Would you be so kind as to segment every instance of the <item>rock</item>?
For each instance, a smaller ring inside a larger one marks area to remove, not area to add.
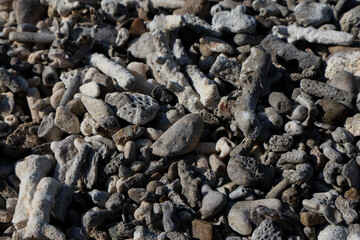
[[[356,114],[352,117],[348,117],[346,120],[345,125],[344,125],[346,130],[348,130],[352,135],[356,137],[360,136],[360,113],[359,113],[357,114]]]
[[[335,74],[342,71],[346,71],[349,72],[358,77],[360,77],[360,66],[357,64],[360,60],[360,51],[342,51],[334,54],[330,57],[328,58],[327,62],[327,66],[325,70],[325,76],[330,79],[334,78]]]
[[[245,14],[246,7],[242,5],[239,5],[234,9],[229,12],[230,11],[221,11],[215,14],[212,19],[212,23],[215,29],[217,30],[229,32],[234,33],[254,33],[256,29],[256,20],[254,17]]]
[[[126,6],[115,0],[104,0],[106,1],[101,1],[101,8],[104,12],[106,16],[111,22],[116,23],[118,22],[119,23],[125,20],[127,17],[128,12]]]
[[[151,32],[147,32],[143,34],[140,37],[133,40],[129,43],[128,49],[133,56],[137,58],[144,59],[146,59],[146,56],[149,54],[154,52],[156,50],[155,49],[152,38],[152,34]]]
[[[354,74],[346,71],[340,71],[336,73],[335,73],[332,79],[328,80],[327,83],[328,84],[336,88],[341,89],[354,94],[357,94],[358,90],[358,85],[354,76]]]
[[[300,215],[300,222],[305,226],[312,226],[319,225],[326,222],[326,219],[322,216],[316,213],[310,212],[302,212]]]
[[[64,132],[57,127],[54,122],[55,113],[51,113],[50,114],[44,117],[38,129],[38,131],[37,133],[40,138],[44,138],[51,142],[52,141],[58,141],[62,140],[62,137]]]
[[[269,95],[269,99],[268,99],[270,106],[274,107],[279,114],[283,114],[289,112],[291,109],[291,104],[290,100],[286,97],[286,95],[280,92],[273,92]]]
[[[269,219],[264,219],[260,224],[254,231],[252,234],[251,239],[266,240],[278,240],[282,239],[282,233],[280,229],[275,222]]]
[[[100,96],[101,92],[100,85],[98,83],[94,82],[89,82],[84,84],[79,87],[79,90],[81,93],[93,98],[96,98]]]
[[[138,18],[135,18],[130,27],[129,32],[131,34],[135,36],[140,36],[144,33],[148,31],[147,30],[142,20]]]
[[[275,199],[260,199],[262,200],[244,201],[239,201],[234,204],[231,208],[228,215],[228,221],[231,228],[238,233],[246,236],[251,234],[253,230],[250,220],[250,214],[256,207],[260,206],[264,206],[269,208],[272,210],[279,210],[282,206],[281,200]]]
[[[335,204],[336,208],[340,211],[344,220],[348,225],[357,221],[358,219],[358,214],[356,210],[356,204],[354,201],[350,201],[346,199],[340,195],[340,197],[339,195],[335,201]]]
[[[353,159],[343,166],[342,175],[347,179],[349,187],[353,187],[357,189],[360,189],[360,170],[358,165],[357,164],[355,159]]]
[[[233,156],[229,155],[231,156],[227,166],[227,173],[230,179],[237,184],[246,187],[253,187],[257,186],[262,188],[269,185],[271,180],[274,176],[274,169],[271,168],[260,163],[255,159],[250,157],[246,157],[238,155]]]
[[[212,190],[209,185],[205,184],[207,185],[203,185],[201,190],[203,195],[202,204],[200,211],[203,219],[210,218],[214,216],[222,210],[222,209],[226,204],[226,195],[217,191]]]
[[[153,120],[154,119],[159,108],[159,104],[150,96],[138,93],[129,93],[123,92],[121,93],[116,92],[107,94],[105,98],[105,102],[111,105],[115,110],[118,116],[123,119],[133,124],[143,125]]]
[[[301,2],[296,6],[294,11],[297,22],[305,26],[312,26],[316,27],[331,20],[332,16],[332,10],[330,6],[326,4],[319,3],[311,1],[307,1],[309,2]]]
[[[183,155],[192,151],[197,145],[200,139],[204,126],[204,122],[200,116],[196,114],[190,114],[186,115],[176,122],[168,129],[163,133],[160,138],[156,140],[152,147],[152,154],[163,157],[172,157],[176,156]]]
[[[54,121],[55,125],[63,131],[70,134],[78,134],[80,131],[80,123],[77,117],[72,113],[65,107],[59,106],[56,110],[55,118]]]
[[[20,25],[24,23],[34,24],[34,25],[39,21],[43,19],[43,18],[46,14],[46,7],[40,3],[40,0],[17,0],[13,3],[15,3],[15,9],[14,7],[16,19],[17,24]]]
[[[187,14],[191,14],[199,17],[203,19],[205,19],[209,12],[209,9],[210,5],[209,0],[186,0],[184,4],[181,9],[178,9],[174,11],[174,14],[184,15]]]
[[[328,225],[319,231],[318,238],[316,239],[321,240],[333,240],[346,239],[348,234],[348,230],[346,227],[339,225],[340,226],[332,225]]]
[[[209,222],[204,221],[202,220],[196,219],[192,221],[192,237],[195,238],[203,240],[209,240],[213,239],[213,233],[212,224]]]
[[[350,188],[349,190],[344,193],[344,196],[347,200],[356,202],[356,203],[360,202],[360,194],[358,190],[354,188]]]
[[[358,28],[360,21],[360,6],[359,6],[352,8],[352,9],[345,13],[340,17],[340,22],[341,30],[343,31],[350,32],[355,35],[357,35],[359,32],[359,28]]]
[[[175,231],[179,226],[179,221],[177,217],[175,212],[176,210],[176,206],[173,202],[169,201],[167,201],[162,204],[163,222],[163,226],[165,231],[168,232]]]
[[[0,93],[0,115],[1,117],[5,117],[10,114],[14,110],[15,106],[14,94],[10,92]]]
[[[348,112],[348,109],[342,104],[330,99],[321,99],[316,102],[316,103],[320,107],[317,109],[321,110],[319,112],[318,118],[320,118],[323,123],[327,123],[328,124],[337,126],[342,124],[345,120]]]

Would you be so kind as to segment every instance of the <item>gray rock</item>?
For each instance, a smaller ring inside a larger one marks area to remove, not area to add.
[[[265,148],[270,151],[277,152],[284,152],[289,151],[294,142],[293,138],[289,135],[272,135],[268,141],[268,143],[264,143]]]
[[[282,233],[280,229],[275,222],[269,219],[266,219],[261,222],[261,223],[254,231],[252,234],[251,239],[262,240],[281,240],[282,238]]]
[[[109,104],[115,108],[119,117],[131,123],[140,125],[145,124],[151,121],[155,118],[156,114],[159,109],[158,103],[150,96],[138,93],[127,93],[123,92],[121,93],[115,92],[107,94],[105,98],[105,102]]]
[[[203,219],[214,217],[217,213],[219,213],[226,204],[226,195],[217,191],[212,190],[209,185],[206,184],[202,186],[201,190],[203,195],[202,204],[200,211]]]
[[[297,22],[305,26],[312,26],[316,27],[331,20],[332,16],[333,16],[331,7],[329,5],[321,3],[318,3],[314,1],[308,1],[306,2],[301,2],[296,6],[294,11],[296,19]]]
[[[346,177],[349,186],[358,189],[360,188],[360,170],[358,165],[357,164],[355,159],[353,159],[348,162],[348,163],[344,165],[342,171],[342,175]]]
[[[319,240],[333,240],[346,239],[348,234],[348,230],[346,227],[339,225],[340,226],[335,225],[331,225],[329,224],[320,230],[318,235],[317,238]]]
[[[149,54],[154,52],[155,50],[155,48],[152,40],[152,36],[151,32],[147,32],[143,34],[140,37],[133,40],[129,43],[128,49],[133,56],[137,58],[144,59],[146,59],[146,56]]]
[[[106,209],[111,210],[109,211],[116,212],[122,210],[123,202],[124,200],[122,195],[118,193],[113,193],[107,200],[105,204]]]
[[[155,141],[151,148],[154,155],[165,157],[172,157],[182,155],[191,152],[197,145],[200,139],[203,129],[204,125],[204,121],[199,115],[195,114],[188,114],[183,117],[175,123],[167,130],[163,134],[160,138]]]
[[[115,0],[104,0],[106,1],[101,1],[101,8],[104,12],[106,16],[111,22],[115,23],[124,21],[127,17],[127,13],[128,13],[126,6]]]
[[[227,55],[221,54],[216,58],[216,59],[212,66],[211,67],[209,73],[210,73],[214,76],[220,78],[220,79],[230,83],[235,86],[238,87],[240,86],[239,76],[241,71],[241,65],[237,60],[236,58],[229,58],[225,56]]]
[[[91,199],[95,205],[96,204],[99,205],[101,207],[105,207],[105,205],[110,196],[112,195],[105,191],[102,191],[95,189],[88,193],[91,198]]]
[[[337,209],[341,212],[342,216],[342,217],[346,223],[346,224],[350,224],[356,222],[358,219],[358,214],[356,210],[356,203],[353,201],[345,199],[344,197],[340,195],[337,198],[335,201],[335,205]]]
[[[65,107],[59,106],[56,110],[55,118],[54,121],[55,125],[63,131],[70,134],[78,134],[80,131],[80,123],[78,118]]]
[[[15,107],[15,103],[14,94],[11,92],[6,92],[4,93],[0,93],[0,115],[1,117],[5,117],[11,113],[12,113]]]
[[[358,6],[354,8],[345,13],[341,16],[340,21],[341,30],[344,31],[354,33],[352,34],[356,35],[359,33],[360,15],[360,6]]]
[[[179,226],[179,220],[176,215],[176,207],[174,203],[170,201],[164,201],[166,202],[162,203],[163,225],[165,231],[168,232],[175,231]]]
[[[260,163],[255,159],[250,157],[246,157],[239,155],[234,155],[236,156],[231,156],[227,166],[227,172],[230,179],[237,184],[246,187],[254,187],[256,186],[262,188],[268,186],[275,173],[273,169]]]
[[[290,100],[286,97],[286,95],[280,92],[273,92],[269,95],[269,99],[268,99],[270,106],[274,107],[279,114],[283,114],[289,112],[291,109],[291,104]]]
[[[38,129],[38,137],[43,138],[51,142],[54,141],[59,141],[61,140],[64,133],[63,131],[56,126],[55,127],[54,119],[55,115],[54,113],[50,113],[50,114],[44,117]]]
[[[256,20],[254,17],[245,14],[246,7],[242,5],[239,5],[234,9],[229,12],[230,11],[221,11],[215,14],[212,19],[212,23],[215,29],[229,32],[234,33],[254,33],[256,29]]]
[[[311,68],[318,69],[320,66],[320,58],[306,52],[302,51],[298,49],[293,45],[282,41],[276,37],[270,34],[265,38],[264,38],[260,45],[266,49],[270,54],[271,52],[272,61],[285,67],[292,71],[300,70],[300,72],[305,69],[309,69]],[[298,62],[297,66],[292,66],[288,63],[295,61]]]

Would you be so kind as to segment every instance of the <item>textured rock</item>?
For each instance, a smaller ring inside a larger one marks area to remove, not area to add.
[[[252,234],[251,239],[268,240],[277,240],[282,239],[282,233],[280,229],[275,222],[269,219],[264,219],[266,220],[262,221],[260,225],[256,228]]]
[[[209,240],[213,239],[213,231],[212,224],[209,222],[204,221],[202,220],[196,219],[192,221],[192,234],[193,238],[195,238],[205,240]]]
[[[268,100],[270,105],[275,108],[278,113],[283,114],[289,112],[291,109],[291,103],[289,99],[283,93],[279,92],[272,92],[269,96],[269,100]]]
[[[346,227],[339,225],[341,226],[331,225],[327,225],[326,227],[321,230],[320,231],[318,235],[318,240],[333,240],[346,239],[348,234],[348,230]]]
[[[204,19],[208,14],[210,5],[209,0],[186,0],[182,8],[174,11],[174,14],[184,15],[188,13],[199,17]]]
[[[348,117],[346,120],[345,125],[345,129],[349,131],[352,135],[356,137],[360,136],[360,114],[356,114],[352,117]]]
[[[136,93],[128,93],[122,92],[124,93],[111,93],[107,94],[105,98],[105,102],[113,106],[118,116],[123,119],[133,124],[143,125],[154,119],[159,108],[158,103],[151,97],[147,95]]]
[[[316,213],[310,212],[302,212],[300,215],[300,219],[301,223],[305,226],[312,226],[319,225],[326,222],[326,219],[322,216]]]
[[[255,32],[256,24],[256,20],[254,17],[245,14],[246,7],[241,5],[239,5],[234,9],[229,12],[227,11],[221,11],[215,14],[212,19],[212,23],[214,27],[218,30],[221,30],[233,33],[253,33]]]
[[[72,113],[65,107],[59,106],[56,111],[55,117],[54,121],[55,125],[63,131],[70,134],[78,134],[80,131],[80,123],[77,117]]]
[[[163,134],[160,138],[156,140],[152,147],[152,153],[159,156],[166,157],[170,157],[182,155],[191,152],[197,145],[200,139],[203,129],[204,123],[202,119],[199,115],[195,114],[188,114],[183,117],[175,123],[167,130]]]
[[[335,75],[337,73],[341,71],[347,71],[359,77],[360,75],[360,67],[357,63],[359,62],[360,58],[360,51],[350,51],[346,52],[342,51],[334,54],[327,60],[327,66],[325,70],[325,76],[330,79],[332,79]]]
[[[316,27],[331,20],[332,16],[332,11],[329,5],[325,4],[323,4],[311,1],[307,1],[309,2],[301,2],[296,6],[294,11],[297,22],[305,26],[312,26]]]
[[[319,113],[318,118],[324,123],[325,123],[337,126],[338,125],[343,124],[346,118],[348,111],[348,110],[343,104],[339,103],[336,101],[328,99],[321,99],[316,102],[317,106],[318,104]]]

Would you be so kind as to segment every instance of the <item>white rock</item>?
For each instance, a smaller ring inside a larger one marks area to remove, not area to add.
[[[327,66],[325,70],[325,76],[330,79],[332,79],[337,72],[345,70],[346,71],[353,73],[355,76],[360,77],[360,64],[359,66],[360,58],[360,51],[351,51],[347,52],[340,52],[336,53],[330,57],[327,61]]]
[[[99,96],[101,92],[99,84],[95,82],[91,82],[81,85],[79,89],[81,93],[94,98],[100,97]]]

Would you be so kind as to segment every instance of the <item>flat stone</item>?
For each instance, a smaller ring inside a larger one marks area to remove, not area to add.
[[[212,225],[210,222],[203,221],[203,220],[196,219],[192,221],[192,237],[196,239],[206,240],[210,240],[213,239],[212,236],[213,235],[212,232],[213,232]]]
[[[156,140],[152,147],[152,154],[163,157],[172,157],[186,154],[194,150],[198,143],[200,139],[203,129],[204,125],[204,121],[199,115],[195,114],[186,115],[176,122],[168,129],[163,133],[160,138]]]
[[[116,111],[118,116],[123,119],[133,124],[142,125],[147,123],[151,121],[155,118],[156,114],[160,107],[158,103],[150,96],[138,93],[131,93],[123,92],[121,93],[117,92],[107,94],[105,98],[105,102],[113,106]]]
[[[201,190],[202,190],[203,197],[202,202],[202,206],[200,210],[203,219],[210,218],[214,216],[221,211],[224,206],[225,206],[227,197],[226,195],[217,191],[212,190],[209,185],[204,185]]]

